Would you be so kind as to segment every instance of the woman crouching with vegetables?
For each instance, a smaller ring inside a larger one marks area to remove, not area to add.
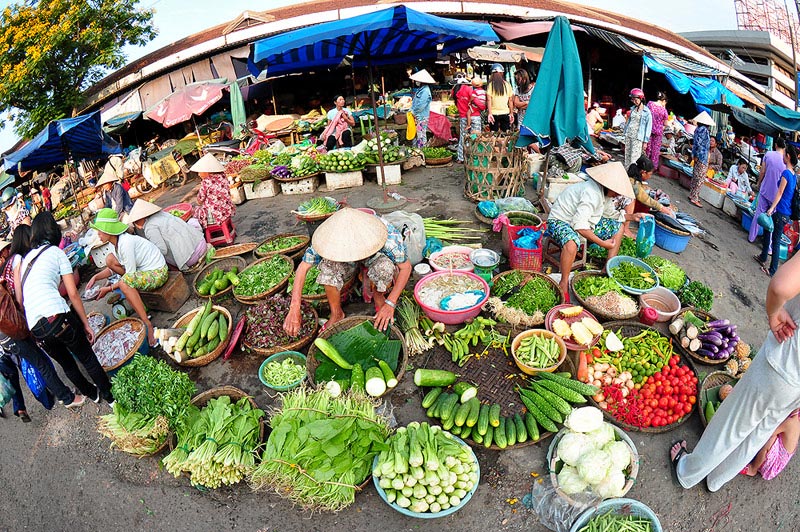
[[[110,242],[114,246],[115,254],[108,255],[106,259],[106,268],[92,277],[87,284],[87,289],[92,287],[97,280],[106,279],[116,272],[123,277],[111,285],[101,287],[96,299],[101,299],[114,290],[119,288],[147,328],[149,345],[154,346],[155,340],[153,327],[149,319],[138,290],[152,291],[162,286],[168,281],[168,268],[164,257],[157,246],[144,238],[127,233],[128,225],[117,220],[116,213],[113,209],[102,209],[98,213],[94,223],[89,224],[98,232],[100,240],[104,243]]]
[[[341,304],[341,291],[345,281],[355,275],[357,267],[362,264],[366,271],[366,275],[373,288],[376,310],[375,325],[378,330],[386,330],[393,322],[396,303],[408,281],[412,270],[401,234],[390,224],[381,218],[350,208],[344,208],[334,214],[319,226],[314,233],[311,245],[307,250],[296,272],[292,291],[290,309],[284,324],[284,330],[291,336],[296,336],[301,326],[301,308],[302,292],[307,274],[313,265],[319,268],[317,283],[324,286],[331,313],[326,326],[336,323],[345,317]],[[391,285],[392,290],[386,295]]]
[[[568,295],[569,276],[581,242],[580,237],[609,250],[608,258],[615,256],[621,243],[621,234],[619,230],[623,221],[627,219],[641,220],[642,213],[632,214],[625,212],[625,208],[629,205],[634,197],[633,189],[622,164],[618,162],[612,162],[586,169],[591,179],[568,187],[559,195],[552,207],[548,217],[546,235],[561,246],[560,269],[563,275],[559,283],[562,293]]]

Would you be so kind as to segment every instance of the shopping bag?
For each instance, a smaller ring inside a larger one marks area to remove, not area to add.
[[[31,392],[44,407],[49,410],[53,408],[54,404],[54,398],[51,392],[47,389],[43,378],[40,372],[23,358],[20,358],[20,370]]]
[[[412,113],[408,111],[407,116],[407,121],[406,140],[412,140],[416,138],[416,125],[414,117]]]
[[[650,254],[655,243],[654,228],[655,230],[655,222],[653,216],[648,215],[643,217],[639,224],[636,241],[636,256],[641,259],[646,257]]]
[[[14,388],[12,386],[6,378],[6,377],[0,374],[0,408],[6,405],[12,398],[15,392]]]

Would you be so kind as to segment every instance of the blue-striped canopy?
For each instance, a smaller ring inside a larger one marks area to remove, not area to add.
[[[5,170],[10,174],[17,175],[22,171],[41,170],[50,168],[63,163],[71,156],[76,160],[101,158],[102,156],[121,152],[120,145],[103,132],[101,125],[100,110],[90,114],[71,118],[52,121],[32,140],[22,148],[4,157]]]
[[[500,39],[488,23],[448,19],[416,11],[402,5],[366,14],[307,27],[263,39],[252,44],[247,67],[256,77],[266,69],[268,77],[323,68],[331,69],[339,66],[346,57],[352,56],[352,66],[361,67],[369,65],[396,64],[437,57],[440,53],[445,54]]]

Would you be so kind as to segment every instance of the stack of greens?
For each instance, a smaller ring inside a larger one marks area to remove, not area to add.
[[[258,296],[265,293],[285,279],[292,272],[292,264],[283,257],[279,255],[269,260],[264,260],[249,266],[239,274],[239,283],[234,288],[234,294],[238,296],[251,297]]]
[[[670,290],[677,291],[683,287],[687,278],[686,273],[681,268],[671,261],[655,255],[652,255],[643,259],[644,262],[654,269],[659,279],[661,285]]]
[[[312,266],[308,271],[306,277],[303,287],[302,295],[310,296],[311,295],[320,295],[325,294],[325,288],[316,281],[319,274],[319,270],[316,266]],[[294,274],[291,275],[287,287],[287,293],[291,294],[294,282]]]
[[[187,414],[186,422],[178,431],[178,445],[163,461],[165,469],[177,478],[183,472],[189,473],[192,485],[215,489],[223,484],[230,485],[237,483],[253,470],[255,462],[255,451],[259,444],[259,421],[264,412],[253,407],[246,396],[233,404],[227,395],[209,401],[207,406],[200,410],[192,406]]]
[[[100,434],[112,440],[112,446],[130,454],[141,456],[155,452],[165,441],[169,431],[179,429],[196,389],[194,384],[186,374],[172,369],[166,363],[144,355],[136,355],[130,363],[119,370],[112,381],[112,390],[115,400],[112,414],[100,416],[98,426]]]
[[[357,486],[368,477],[376,453],[389,449],[385,443],[389,430],[385,419],[376,414],[374,404],[362,394],[345,394],[335,398],[324,390],[310,391],[299,388],[283,395],[281,408],[276,410],[269,421],[272,429],[262,456],[262,462],[250,475],[250,483],[254,490],[269,488],[306,509],[324,511],[338,511],[354,503]]]
[[[543,322],[545,313],[559,302],[559,296],[551,284],[544,277],[536,275],[526,281],[527,274],[517,270],[513,270],[496,281],[492,289],[492,297],[489,302],[491,308],[497,317],[513,325],[535,325]],[[505,301],[501,301],[501,297],[523,284],[520,289]]]
[[[592,275],[583,277],[574,282],[573,288],[575,292],[580,298],[585,299],[591,296],[602,296],[608,292],[612,292],[622,293],[622,289],[618,283],[612,279],[608,277],[600,275]]]
[[[713,304],[713,291],[707,286],[701,282],[697,281],[692,281],[678,293],[681,304],[686,307],[695,307],[710,312]]]

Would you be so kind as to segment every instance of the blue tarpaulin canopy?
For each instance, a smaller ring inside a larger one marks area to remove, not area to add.
[[[800,112],[791,110],[780,106],[768,104],[765,108],[765,116],[772,122],[786,130],[791,131],[800,131]]]
[[[355,67],[396,64],[430,58],[500,39],[488,23],[449,19],[416,11],[401,5],[395,7],[303,28],[257,41],[251,47],[248,63],[249,71],[257,76],[266,70],[268,77],[322,68],[336,68],[347,56],[353,56],[352,63]]]
[[[101,125],[100,110],[90,114],[61,120],[52,121],[32,140],[22,148],[4,157],[4,167],[9,174],[17,175],[21,172],[46,169],[63,163],[70,157],[77,159],[91,159],[122,152],[120,145],[103,132]]]
[[[716,80],[710,78],[690,77],[685,74],[667,66],[647,55],[643,55],[643,62],[649,69],[664,75],[676,91],[682,94],[690,93],[697,105],[702,107],[702,103],[725,103],[732,106],[740,107],[744,106],[744,101]]]

